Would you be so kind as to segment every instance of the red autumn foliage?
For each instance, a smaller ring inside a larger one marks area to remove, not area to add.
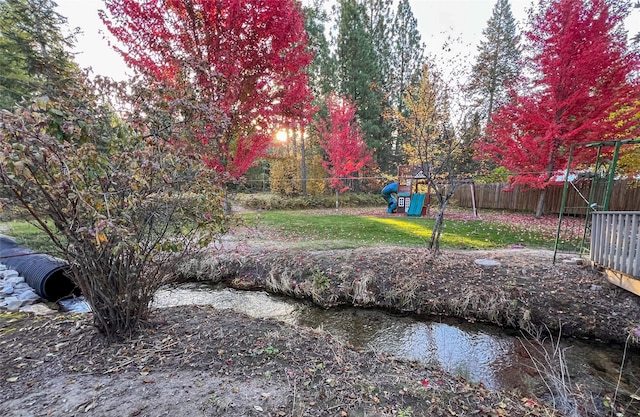
[[[119,43],[118,50],[130,66],[147,79],[163,99],[170,95],[174,104],[181,109],[177,117],[189,127],[191,140],[204,147],[203,160],[217,171],[239,177],[260,157],[264,155],[272,140],[274,131],[280,126],[301,126],[307,124],[312,112],[308,76],[305,70],[312,58],[306,47],[307,40],[300,3],[294,0],[106,0],[105,5],[109,15],[102,13],[102,20]]]
[[[323,160],[323,165],[330,178],[330,186],[340,192],[345,192],[348,187],[344,185],[343,179],[352,178],[351,174],[359,171],[372,159],[372,155],[367,149],[366,144],[363,139],[364,134],[356,117],[356,105],[344,97],[340,97],[333,93],[326,100],[328,115],[327,120],[321,120],[315,125],[320,135],[320,145],[327,154],[327,159]]]
[[[638,96],[638,83],[630,77],[639,67],[638,55],[626,50],[626,34],[620,27],[629,10],[625,0],[546,0],[541,2],[539,13],[533,17],[533,27],[526,35],[534,54],[530,61],[533,76],[529,87],[511,93],[512,102],[498,110],[488,128],[488,137],[479,149],[516,174],[510,181],[543,189],[552,181],[557,171],[566,169],[570,145],[619,138],[623,134],[629,134],[638,127],[628,109],[633,108]],[[579,147],[574,154],[574,163],[593,161],[593,150]]]

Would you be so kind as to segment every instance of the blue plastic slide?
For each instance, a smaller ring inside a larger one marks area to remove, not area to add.
[[[397,194],[398,190],[398,182],[394,182],[387,185],[383,188],[381,193],[388,205],[387,213],[392,213],[396,210],[397,206],[397,198],[392,194]]]
[[[407,212],[407,216],[421,216],[422,210],[424,206],[425,194],[416,193],[413,196],[410,203],[410,206]]]

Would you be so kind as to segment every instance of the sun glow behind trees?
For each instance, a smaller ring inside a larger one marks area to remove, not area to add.
[[[153,97],[160,98],[159,105],[168,106],[184,119],[184,129],[175,139],[198,146],[205,162],[216,171],[234,178],[241,177],[255,161],[266,153],[275,133],[270,127],[284,122],[293,127],[305,126],[313,112],[305,68],[313,58],[306,50],[307,40],[303,25],[303,15],[297,3],[292,0],[229,0],[222,2],[169,0],[165,2],[158,0],[107,0],[106,5],[108,13],[103,14],[103,20],[114,37],[118,39],[122,56],[154,91]],[[175,121],[166,121],[175,126]]]
[[[458,80],[464,79],[478,52],[477,47],[482,36],[482,31],[486,26],[496,0],[412,0],[408,2],[416,18],[417,26],[426,47],[425,51],[433,57],[437,58],[438,70],[449,80],[447,65],[454,67],[458,72],[454,78]],[[510,0],[511,8],[520,32],[526,28],[526,10],[532,2],[528,0]],[[75,1],[71,0],[59,0],[65,11],[72,12],[74,8],[82,9],[92,2],[99,8],[102,2],[90,0]],[[633,33],[637,32],[634,28],[640,26],[640,10],[634,10],[625,21],[626,26]],[[459,111],[456,103],[451,103],[451,113],[455,116]],[[100,23],[96,23],[86,31],[91,32],[96,31]],[[325,1],[326,8],[330,6],[336,2]],[[82,19],[89,21],[86,10]],[[85,53],[91,52],[86,49],[98,49],[92,46],[85,49]],[[273,143],[274,132],[270,131],[270,138]],[[113,59],[106,66],[114,66]],[[395,149],[402,149],[397,143]],[[308,5],[312,0],[303,2]],[[75,24],[71,18],[71,26]],[[70,19],[74,13],[69,13]],[[370,4],[376,3],[370,0]],[[397,0],[394,5],[398,4]]]

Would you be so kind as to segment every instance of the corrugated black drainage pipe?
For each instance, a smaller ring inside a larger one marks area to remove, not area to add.
[[[0,262],[9,268],[17,271],[34,290],[39,296],[49,301],[57,302],[59,300],[72,295],[79,295],[79,290],[68,275],[69,265],[64,261],[46,254],[36,253],[18,244],[9,237],[0,235]]]

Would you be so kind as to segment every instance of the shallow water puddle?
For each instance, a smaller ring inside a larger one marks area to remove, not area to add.
[[[438,322],[421,322],[409,317],[394,316],[378,310],[350,308],[326,310],[298,301],[270,295],[266,292],[240,291],[227,288],[218,288],[203,284],[189,284],[180,287],[162,290],[157,294],[154,304],[157,308],[184,305],[211,305],[219,309],[231,309],[258,318],[272,318],[291,324],[314,328],[320,328],[339,340],[359,348],[390,353],[401,358],[433,364],[454,374],[458,374],[476,382],[482,381],[487,387],[495,389],[512,383],[501,383],[498,371],[509,367],[516,339],[496,336],[478,329],[472,331],[458,327],[461,323],[455,325]]]
[[[321,309],[307,303],[284,297],[274,296],[265,292],[241,291],[204,284],[187,284],[179,287],[162,290],[157,294],[154,306],[161,307],[184,305],[212,305],[219,309],[231,309],[258,318],[273,318],[290,324],[322,329],[336,338],[357,348],[389,353],[401,358],[435,365],[455,375],[460,375],[473,382],[481,382],[490,389],[501,389],[524,388],[525,392],[531,390],[537,391],[542,384],[526,350],[535,349],[519,333],[488,325],[446,318],[436,321],[422,321],[412,317],[392,315],[379,310],[355,308]],[[571,382],[582,384],[595,393],[611,389],[615,384],[623,352],[621,348],[587,344],[576,340],[564,342],[562,347],[570,370]],[[626,357],[625,370],[632,375],[640,375],[639,359]],[[639,380],[633,376],[626,382],[632,390]]]
[[[454,323],[453,319],[446,322],[424,322],[408,317],[396,316],[377,310],[351,308],[334,310],[324,310],[313,308],[308,308],[298,312],[297,324],[309,327],[319,327],[341,340],[351,344],[355,347],[392,354],[400,358],[432,364],[453,374],[463,376],[469,380],[482,383],[489,388],[498,388],[514,385],[508,381],[501,381],[500,372],[509,368],[513,361],[512,357],[515,345],[520,343],[515,338],[496,335],[482,329],[485,325],[472,330],[463,328],[465,323]]]
[[[160,308],[187,305],[211,305],[220,310],[229,309],[258,318],[272,318],[292,324],[296,324],[295,319],[296,310],[305,307],[301,304],[285,299],[272,296],[265,292],[253,291],[241,291],[204,284],[186,284],[178,287],[160,290],[156,294],[153,305]]]

